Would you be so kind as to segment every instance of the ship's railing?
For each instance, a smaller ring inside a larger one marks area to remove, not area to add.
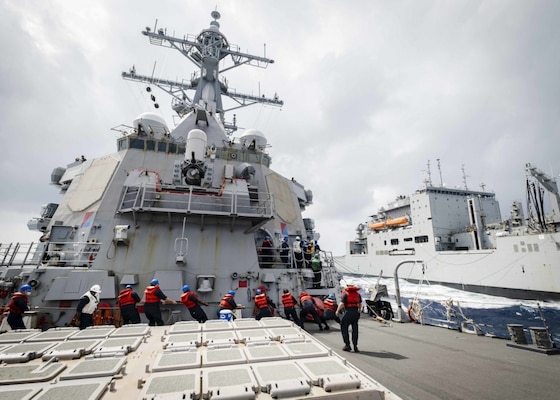
[[[273,202],[272,197],[269,193],[261,192],[241,192],[225,190],[210,194],[197,192],[194,187],[190,187],[185,191],[158,190],[154,187],[125,187],[123,196],[118,211],[122,213],[129,212],[148,212],[179,213],[224,216],[235,216],[251,218],[272,218]]]
[[[18,243],[0,244],[0,267],[19,266],[37,266],[41,265],[54,266],[83,267],[90,267],[96,257],[102,243],[97,243],[93,244],[84,242],[49,242],[47,243]]]

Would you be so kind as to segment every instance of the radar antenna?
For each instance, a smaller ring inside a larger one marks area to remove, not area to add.
[[[178,51],[196,65],[200,69],[188,80],[168,80],[136,73],[136,68],[132,68],[127,72],[122,72],[123,79],[149,84],[158,87],[173,97],[172,109],[182,116],[196,109],[203,109],[210,113],[216,113],[226,129],[233,131],[238,128],[234,125],[225,123],[224,115],[226,112],[258,103],[282,107],[284,102],[276,95],[272,98],[241,93],[229,87],[228,82],[225,78],[220,77],[220,74],[242,65],[248,65],[260,68],[265,68],[275,60],[240,52],[238,46],[231,45],[226,38],[220,31],[218,20],[221,14],[217,11],[211,11],[212,20],[209,27],[196,36],[188,35],[182,38],[178,38],[168,35],[165,29],[154,27],[153,31],[148,27],[141,33],[148,37],[151,44],[174,49]],[[237,103],[226,109],[221,101],[223,95]],[[232,63],[220,69],[221,62],[230,56]],[[192,101],[186,94],[187,90],[195,90]]]

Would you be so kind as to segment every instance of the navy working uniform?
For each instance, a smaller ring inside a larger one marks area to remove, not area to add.
[[[173,300],[168,298],[162,291],[159,286],[159,282],[157,279],[153,279],[148,287],[144,291],[145,296],[144,303],[144,311],[147,318],[149,322],[149,326],[160,326],[164,325],[161,313],[160,305],[161,301],[173,304],[178,304]]]
[[[314,299],[306,292],[302,292],[299,297],[300,305],[302,309],[300,313],[301,327],[304,328],[304,322],[307,315],[311,315],[315,323],[317,323],[321,332],[323,329],[321,322],[325,323],[325,329],[329,331],[329,327],[323,317],[318,315],[315,305]]]
[[[343,340],[345,345],[343,348],[344,351],[351,351],[349,333],[349,328],[351,325],[352,331],[352,343],[354,348],[354,352],[359,352],[358,347],[358,321],[360,317],[360,313],[362,301],[361,295],[359,293],[359,288],[355,286],[350,285],[344,289],[341,298],[341,302],[338,307],[336,312],[336,316],[339,316],[340,312],[345,308],[345,312],[341,320],[341,331]]]
[[[207,306],[208,306],[208,303],[200,300],[196,294],[192,292],[189,285],[183,285],[183,293],[180,300],[186,306],[190,313],[192,317],[200,323],[203,323],[208,320],[208,318],[205,312],[201,307],[201,304]]]
[[[23,316],[24,312],[29,310],[28,301],[28,293],[32,290],[31,286],[26,284],[26,285],[21,286],[19,292],[14,293],[8,306],[9,314],[7,318],[8,323],[13,330],[18,329],[26,329],[23,320]]]
[[[290,319],[294,321],[297,325],[301,326],[301,322],[297,315],[297,312],[295,308],[297,302],[293,295],[291,294],[287,288],[285,288],[282,295],[281,300],[284,307],[284,311],[286,319],[290,320]]]
[[[119,293],[117,301],[120,308],[123,324],[136,324],[141,322],[140,317],[136,304],[140,302],[140,298],[138,294],[134,292],[131,285],[128,285]]]
[[[273,302],[260,288],[255,291],[256,295],[254,299],[256,308],[257,308],[257,312],[255,318],[257,321],[264,317],[272,317],[272,312],[271,308],[275,308],[275,304]]]

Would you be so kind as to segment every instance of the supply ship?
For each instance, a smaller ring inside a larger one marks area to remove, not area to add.
[[[394,201],[381,208],[366,222],[358,224],[356,239],[347,242],[345,256],[334,257],[340,269],[354,274],[403,278],[411,282],[439,284],[467,291],[517,299],[550,300],[560,301],[560,199],[556,179],[549,176],[530,163],[526,164],[527,217],[520,201],[515,201],[512,205],[510,215],[503,220],[494,192],[470,190],[465,183],[464,188],[451,188],[433,184],[430,176],[428,162],[428,175],[424,187],[409,196],[400,196]]]
[[[254,96],[233,90],[221,73],[240,66],[267,67],[274,60],[241,52],[220,31],[218,11],[213,11],[211,24],[197,35],[176,38],[157,26],[142,31],[151,44],[176,50],[194,64],[197,71],[187,80],[172,80],[139,74],[134,66],[122,74],[123,78],[143,85],[155,108],[159,108],[154,92],[157,88],[172,96],[172,107],[181,120],[171,128],[157,112],[142,113],[130,124],[113,128],[119,132],[116,152],[95,158],[71,157],[68,163],[53,170],[50,183],[61,193],[61,202],[45,204],[40,215],[30,220],[27,227],[38,232],[37,244],[5,243],[0,245],[0,303],[4,310],[13,294],[26,284],[32,288],[28,303],[32,309],[24,318],[27,329],[11,331],[4,317],[0,337],[0,383],[3,395],[16,399],[66,398],[173,399],[225,399],[333,397],[340,398],[397,398],[297,325],[282,318],[280,306],[274,318],[254,319],[253,298],[258,287],[278,305],[284,288],[296,295],[304,291],[315,297],[340,296],[339,276],[330,252],[316,250],[321,262],[320,275],[308,268],[297,268],[291,251],[294,240],[314,243],[319,237],[312,219],[302,217],[302,212],[312,204],[313,194],[293,178],[286,178],[272,170],[266,135],[257,129],[246,129],[238,135],[236,121],[226,121],[226,112],[253,104],[284,105],[279,97]],[[129,285],[141,295],[154,279],[168,298],[178,302],[184,285],[189,285],[204,303],[209,320],[202,323],[193,320],[183,303],[161,305],[165,326],[149,326],[141,309],[142,323],[121,326],[116,299],[119,291]],[[93,326],[80,331],[73,322],[78,300],[95,285],[101,286],[100,302]],[[219,301],[231,290],[240,309],[235,310],[235,320],[219,319]]]

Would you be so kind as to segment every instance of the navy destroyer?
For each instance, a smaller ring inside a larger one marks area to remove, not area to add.
[[[560,197],[556,180],[529,163],[525,165],[526,172],[527,216],[524,215],[522,204],[517,200],[513,203],[509,217],[503,219],[495,193],[468,189],[465,181],[464,188],[451,188],[432,184],[428,163],[428,177],[423,188],[408,196],[400,196],[381,209],[367,221],[357,225],[357,237],[346,244],[346,255],[334,258],[341,269],[355,274],[404,278],[414,283],[426,282],[438,284],[473,292],[518,299],[549,300],[560,300]],[[396,275],[396,267],[402,263],[400,269]]]
[[[91,159],[80,157],[53,171],[51,182],[63,195],[59,204],[46,204],[40,216],[29,221],[28,227],[42,233],[38,244],[0,244],[0,304],[4,308],[12,297],[28,294],[32,311],[25,312],[25,329],[11,330],[4,317],[0,339],[0,383],[3,395],[15,399],[70,398],[93,399],[190,399],[349,398],[398,398],[292,322],[278,316],[255,320],[252,297],[263,290],[278,305],[284,288],[295,294],[306,291],[313,296],[340,295],[339,277],[330,252],[315,250],[315,268],[305,268],[292,249],[306,240],[312,245],[318,238],[313,221],[302,217],[302,211],[312,203],[312,193],[294,179],[287,179],[270,169],[271,159],[265,134],[248,128],[235,138],[236,124],[225,120],[226,106],[222,96],[232,99],[236,108],[252,104],[283,105],[278,97],[253,96],[233,91],[219,73],[244,64],[264,67],[274,60],[241,52],[219,30],[220,13],[213,11],[210,26],[195,36],[171,37],[161,27],[142,31],[152,44],[177,50],[199,68],[188,81],[172,81],[139,74],[134,67],[122,74],[123,78],[144,84],[151,99],[155,87],[173,96],[172,107],[182,119],[171,129],[156,113],[143,113],[129,126],[120,126],[116,153]],[[149,326],[143,313],[141,323],[122,325],[115,301],[120,290],[129,287],[140,293],[155,280],[168,298],[177,301],[187,286],[194,288],[211,319],[194,322],[182,303],[163,305],[164,326]],[[78,300],[91,289],[100,294],[99,308],[95,313],[95,325],[81,330],[73,322]],[[238,307],[232,315],[218,313],[221,298],[234,292]]]

